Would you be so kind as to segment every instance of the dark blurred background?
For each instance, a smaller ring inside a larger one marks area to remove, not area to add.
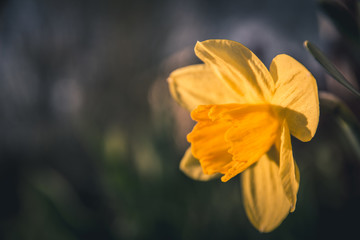
[[[360,168],[359,149],[349,147],[347,136],[338,129],[331,113],[322,115],[316,137],[309,144],[293,139],[294,156],[300,168],[301,180],[297,210],[289,216],[280,227],[270,234],[260,234],[251,225],[244,214],[238,177],[225,184],[217,180],[206,183],[191,181],[177,167],[188,144],[185,137],[193,125],[188,113],[171,100],[166,81],[167,75],[176,68],[199,62],[193,51],[195,42],[213,38],[224,38],[239,41],[254,51],[267,66],[277,54],[286,53],[301,61],[317,79],[320,90],[331,92],[346,102],[355,114],[359,116],[359,101],[327,75],[321,67],[303,47],[303,40],[315,42],[357,87],[359,78],[358,1],[344,1],[334,5],[334,1],[292,0],[225,1],[125,0],[1,0],[0,8],[0,239],[70,239],[336,239],[348,239],[358,235],[360,208]]]

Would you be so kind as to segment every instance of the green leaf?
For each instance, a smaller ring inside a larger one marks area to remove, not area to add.
[[[304,45],[306,48],[313,56],[327,71],[332,77],[358,97],[360,97],[360,92],[355,89],[351,84],[340,72],[328,59],[315,45],[306,40],[304,43]]]

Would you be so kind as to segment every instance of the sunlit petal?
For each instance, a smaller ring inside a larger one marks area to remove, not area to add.
[[[174,99],[185,108],[191,111],[199,105],[214,104],[222,104],[238,102],[238,103],[243,101],[242,97],[237,95],[217,76],[213,73],[212,69],[204,64],[199,64],[197,65],[193,65],[178,69],[172,72],[168,79],[170,91]]]
[[[206,40],[208,41],[198,42],[195,47],[195,52],[198,57],[213,69],[216,74],[231,87],[232,90],[239,95],[244,97],[247,103],[252,103],[267,102],[272,96],[274,89],[274,82],[269,72],[262,62],[258,59],[256,55],[247,48],[238,42],[227,40]]]
[[[319,117],[319,106],[318,93],[316,81],[310,72],[300,63],[288,55],[283,54],[275,57],[272,62],[270,68],[270,72],[275,82],[275,93],[272,100],[272,104],[281,106],[289,110],[285,111],[285,116],[288,122],[291,134],[302,141],[309,141],[314,135],[317,128]]]

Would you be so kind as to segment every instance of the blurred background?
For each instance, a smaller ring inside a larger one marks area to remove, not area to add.
[[[186,111],[180,108],[170,97],[166,80],[170,72],[180,67],[199,62],[193,51],[196,41],[217,38],[231,39],[242,43],[255,52],[267,67],[277,54],[286,53],[301,61],[315,76],[320,90],[332,93],[344,101],[359,118],[359,100],[326,74],[324,70],[303,47],[303,41],[309,40],[318,45],[356,87],[359,83],[359,30],[358,1],[272,0],[243,1],[167,0],[113,0],[1,0],[0,6],[0,239],[70,239],[278,239],[348,239],[358,235],[360,208],[360,149],[353,129],[340,128],[331,109],[321,108],[321,119],[316,137],[310,143],[303,143],[293,138],[294,156],[300,168],[301,180],[296,211],[288,216],[281,226],[270,234],[261,234],[251,226],[245,215],[242,203],[240,185],[237,177],[225,184],[219,180],[203,183],[188,179],[178,168],[180,160],[187,147],[186,136],[194,124]]]

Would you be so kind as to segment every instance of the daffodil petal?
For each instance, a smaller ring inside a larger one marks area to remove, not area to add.
[[[243,198],[245,211],[250,221],[253,225],[256,228],[261,232],[269,232],[273,230],[281,224],[288,214],[290,209],[290,203],[284,192],[279,170],[278,153],[274,147],[265,155],[263,155],[259,161],[241,174]]]
[[[220,179],[225,182],[232,178],[259,160],[260,157],[266,153],[280,136],[280,128],[281,124],[271,105],[266,104],[262,105],[236,104],[224,104],[220,105],[201,105],[191,112],[192,118],[198,122],[188,136],[188,140],[191,144],[192,152],[195,157],[199,159],[200,163],[206,174],[221,173],[225,175]]]
[[[221,180],[225,182],[246,169],[254,163],[259,160],[261,156],[267,152],[275,142],[279,135],[280,124],[277,118],[273,113],[269,105],[239,105],[242,107],[226,113],[223,118],[225,119],[231,116],[233,119],[231,128],[225,133],[225,140],[230,143],[229,153],[233,155],[233,162],[235,162],[221,179]]]
[[[282,54],[275,57],[272,62],[270,68],[270,72],[275,82],[275,92],[272,100],[272,104],[281,106],[285,108],[285,117],[288,123],[291,134],[302,141],[310,141],[314,135],[318,126],[319,116],[319,106],[318,91],[316,81],[310,72],[300,63],[288,55]]]
[[[180,163],[180,170],[191,179],[201,181],[208,181],[220,177],[220,174],[213,174],[209,175],[204,173],[200,164],[199,160],[194,157],[191,152],[191,148],[188,148]]]
[[[187,138],[191,145],[192,154],[199,160],[205,174],[224,173],[231,167],[232,163],[232,155],[227,152],[230,146],[225,140],[224,136],[226,131],[231,127],[231,122],[217,121],[212,121],[209,117],[209,112],[213,107],[213,105],[199,105],[196,109],[192,111],[191,115],[194,120],[198,121],[190,134],[188,134]]]
[[[238,102],[242,102],[243,100],[239,95],[234,94],[232,90],[216,75],[210,67],[203,64],[198,64],[185,67],[176,70],[171,73],[168,80],[170,91],[174,99],[185,108],[191,111],[199,105],[216,104],[222,104]]]
[[[280,155],[280,167],[279,172],[284,191],[290,203],[291,208],[290,210],[292,213],[295,209],[297,198],[297,194],[299,187],[300,178],[300,174],[292,153],[292,149],[290,133],[286,121],[284,121],[281,132],[280,141],[279,146],[280,144],[280,151],[279,149]]]
[[[269,72],[262,62],[258,59],[256,55],[247,48],[238,42],[227,40],[206,40],[208,41],[198,42],[195,47],[195,54],[206,64],[212,67],[215,73],[236,93],[246,99],[246,103],[256,103],[265,102],[271,98],[274,90],[274,82]]]

